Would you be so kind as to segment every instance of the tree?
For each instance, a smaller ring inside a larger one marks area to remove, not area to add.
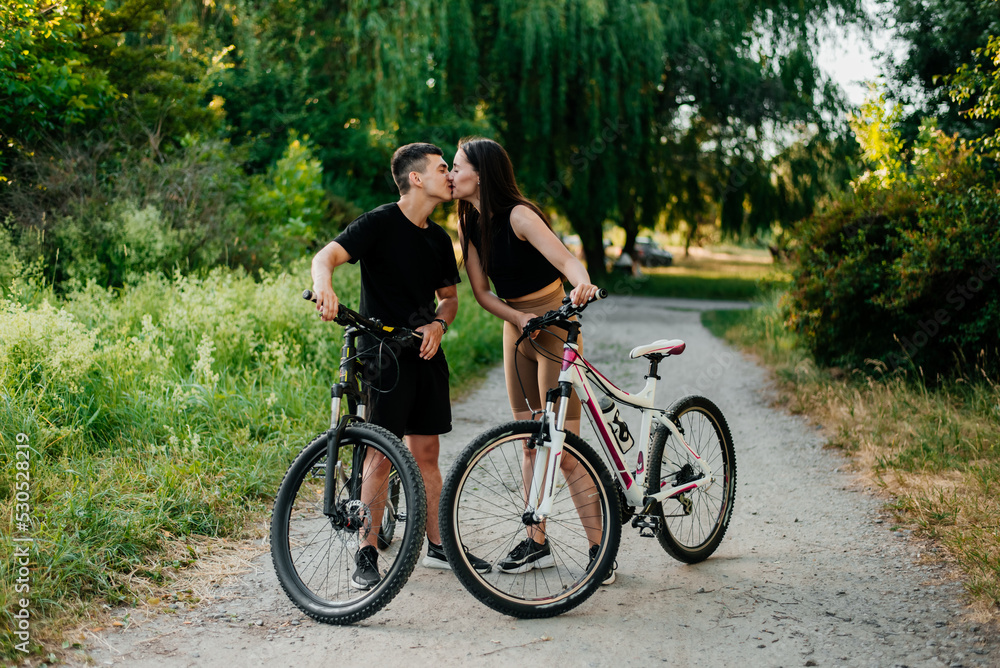
[[[567,215],[581,238],[591,272],[603,272],[602,228],[608,218],[626,228],[628,246],[642,226],[653,227],[668,209],[668,221],[720,213],[724,228],[739,235],[751,226],[769,226],[768,215],[747,216],[745,204],[767,206],[775,194],[767,187],[765,147],[779,140],[792,124],[811,124],[820,135],[828,130],[822,111],[838,103],[819,76],[809,48],[815,36],[812,24],[832,10],[853,18],[860,12],[854,0],[799,3],[772,2],[762,6],[724,0],[700,4],[606,0],[602,2],[505,0],[483,3],[482,18],[474,28],[482,59],[481,71],[496,72],[506,84],[487,104],[490,115],[529,192]]]
[[[954,102],[965,105],[971,103],[971,107],[962,111],[966,116],[986,121],[993,120],[996,126],[992,133],[988,131],[975,140],[988,155],[992,155],[993,159],[1000,162],[1000,34],[989,37],[987,48],[974,50],[973,55],[977,61],[974,67],[967,63],[963,63],[954,75],[948,77],[949,93]]]
[[[476,107],[486,92],[476,81],[476,53],[471,34],[472,15],[468,0],[440,4],[421,1],[363,3],[319,0],[239,0],[228,19],[219,21],[214,29],[218,45],[235,44],[232,65],[220,79],[214,91],[224,99],[232,141],[251,145],[250,170],[263,171],[281,155],[284,137],[292,130],[309,135],[330,177],[327,188],[367,209],[398,194],[387,169],[395,146],[412,141],[433,141],[453,148],[462,134],[487,125],[475,121]]]
[[[987,47],[989,36],[1000,34],[1000,3],[996,0],[893,0],[890,20],[894,23],[897,36],[908,45],[903,56],[897,58],[889,56],[891,97],[912,111],[902,119],[901,130],[906,141],[914,141],[923,117],[937,117],[940,128],[948,134],[958,133],[963,138],[979,137],[1000,128],[1000,120],[962,115],[962,102],[951,98],[947,78],[965,65],[973,65],[973,52]]]
[[[93,15],[95,3],[77,0],[57,5],[33,0],[12,0],[0,6],[0,92],[0,146],[13,143],[17,146],[32,145],[48,134],[65,131],[100,116],[121,95],[109,80],[106,72],[93,65],[90,53],[84,49],[83,40],[92,24],[86,18]]]
[[[128,143],[137,137],[158,152],[162,143],[177,143],[184,134],[215,128],[220,115],[206,103],[207,80],[214,70],[213,54],[198,49],[190,25],[169,19],[170,0],[125,0],[117,3],[100,0],[75,0],[54,4],[31,0],[14,0],[0,7],[0,38],[5,46],[0,51],[0,88],[6,93],[0,100],[0,135],[17,146],[36,148],[47,140],[59,141],[114,120],[114,131]]]

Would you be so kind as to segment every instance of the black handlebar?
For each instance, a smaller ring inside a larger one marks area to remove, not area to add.
[[[519,344],[534,332],[552,326],[560,326],[565,327],[571,317],[579,315],[586,309],[588,305],[598,300],[607,298],[608,294],[605,289],[599,289],[596,295],[580,306],[573,305],[569,297],[563,298],[563,305],[559,308],[532,319],[527,322],[515,345]]]
[[[417,339],[422,339],[422,333],[403,327],[394,327],[385,325],[377,319],[370,319],[351,309],[339,303],[337,316],[333,319],[338,324],[345,327],[353,325],[371,334],[384,338],[402,338],[413,337]],[[313,292],[307,289],[302,292],[303,299],[315,302],[316,298]]]

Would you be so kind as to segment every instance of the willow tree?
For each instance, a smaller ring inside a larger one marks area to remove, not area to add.
[[[388,172],[389,157],[397,145],[411,141],[436,141],[454,146],[459,136],[486,125],[475,120],[475,106],[488,92],[477,85],[477,54],[471,35],[472,14],[468,0],[459,0],[443,6],[422,0],[356,2],[345,0],[238,0],[226,19],[214,27],[220,45],[233,43],[232,66],[221,79],[217,93],[224,98],[233,141],[252,146],[252,168],[264,169],[280,155],[290,130],[309,135],[324,163],[331,191],[363,207],[380,204],[396,192]]]
[[[704,3],[608,0],[502,0],[481,3],[481,18],[474,29],[481,56],[480,70],[494,73],[505,83],[488,102],[488,111],[529,192],[565,213],[581,237],[591,270],[599,273],[603,265],[602,226],[609,219],[625,227],[629,246],[640,226],[653,227],[671,205],[680,205],[686,216],[716,215],[733,232],[745,231],[748,225],[766,225],[767,215],[746,216],[750,199],[773,204],[765,147],[781,139],[792,124],[810,124],[819,132],[825,131],[823,110],[836,104],[812,57],[818,22],[832,14],[848,19],[858,16],[858,0],[773,0],[764,4],[722,0]]]
[[[515,163],[515,168],[528,192],[566,214],[582,240],[589,265],[603,267],[602,224],[617,209],[629,183],[637,183],[642,168],[630,162],[630,156],[644,150],[655,114],[655,89],[663,67],[662,48],[666,34],[657,6],[649,2],[562,0],[503,0],[480,4],[480,19],[475,26],[475,40],[480,46],[483,72],[503,83],[486,102],[486,110]]]
[[[890,97],[903,105],[906,111],[901,122],[903,137],[908,141],[915,140],[925,117],[932,116],[938,119],[939,127],[948,134],[958,133],[961,137],[969,139],[1000,129],[1000,122],[982,117],[971,117],[965,112],[976,103],[976,99],[953,99],[947,80],[956,70],[975,65],[975,51],[987,47],[991,35],[1000,34],[1000,3],[995,0],[892,0],[893,11],[883,20],[892,23],[903,53],[887,54],[891,74],[889,79]],[[985,62],[986,72],[997,68]]]

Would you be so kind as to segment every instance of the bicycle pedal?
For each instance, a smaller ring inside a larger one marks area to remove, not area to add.
[[[659,524],[656,518],[645,516],[636,516],[632,522],[632,526],[639,529],[639,535],[642,537],[655,537]]]

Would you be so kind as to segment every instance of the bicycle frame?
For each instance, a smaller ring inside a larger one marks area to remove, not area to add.
[[[629,393],[619,388],[602,374],[580,354],[577,342],[580,322],[570,322],[569,335],[564,342],[562,364],[557,386],[547,394],[543,422],[547,427],[548,442],[536,444],[539,449],[548,448],[547,456],[536,458],[528,499],[537,500],[533,507],[530,501],[525,516],[530,513],[534,522],[541,522],[550,514],[557,470],[566,436],[565,427],[566,414],[573,389],[594,421],[605,457],[621,487],[628,504],[647,512],[651,505],[713,483],[712,471],[686,441],[677,426],[667,417],[664,410],[655,408],[658,375],[657,367],[664,355],[651,355],[645,386],[637,393]],[[670,431],[691,455],[701,470],[699,479],[668,488],[666,482],[647,481],[646,472],[654,421]],[[598,404],[594,385],[600,388],[600,392],[625,405],[638,409],[642,415],[637,465],[634,470],[626,464],[625,454],[612,434],[611,426]],[[555,405],[557,397],[559,401],[557,411]]]
[[[358,358],[357,339],[366,328],[377,329],[384,333],[390,333],[398,329],[403,333],[409,330],[385,326],[377,321],[370,321],[341,306],[341,314],[345,311],[357,322],[361,322],[364,327],[353,324],[345,324],[343,345],[341,351],[338,382],[331,386],[331,417],[330,428],[327,432],[327,453],[323,508],[324,514],[337,524],[345,521],[343,511],[335,507],[335,501],[338,497],[337,484],[344,484],[343,465],[339,456],[339,445],[345,428],[353,422],[363,422],[367,421],[368,393],[363,389],[359,376],[365,366]],[[362,446],[354,449],[351,472],[361,471],[366,458],[366,448]],[[360,475],[351,475],[350,497],[352,501],[361,499],[362,484]],[[343,412],[343,399],[347,399],[347,413]],[[309,299],[312,293],[302,295]]]

